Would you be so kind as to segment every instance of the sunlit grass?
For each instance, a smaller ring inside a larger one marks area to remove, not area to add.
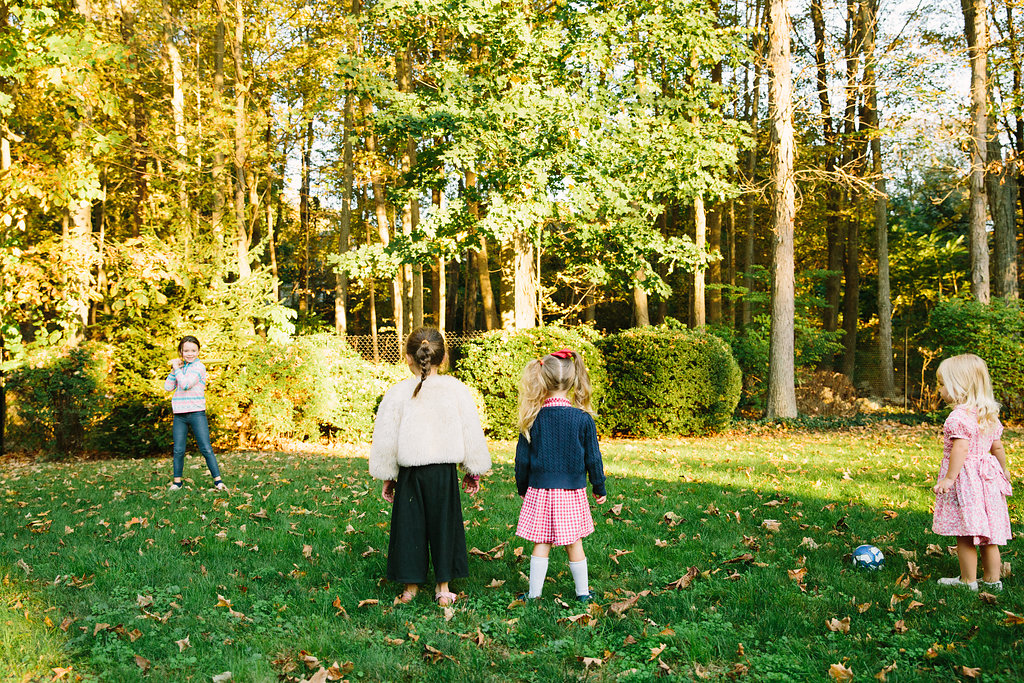
[[[757,680],[824,680],[832,663],[849,667],[860,680],[891,666],[887,680],[948,680],[978,666],[987,680],[1019,680],[1022,627],[1007,624],[1005,611],[1024,613],[1016,576],[992,605],[965,591],[939,589],[933,579],[956,572],[955,557],[929,553],[928,545],[949,543],[929,533],[931,488],[941,455],[936,429],[880,426],[834,434],[766,430],[695,439],[603,442],[610,501],[594,511],[598,531],[585,541],[597,605],[587,614],[576,604],[564,552],[554,552],[544,601],[526,606],[513,601],[526,586],[530,545],[513,535],[519,505],[510,465],[514,443],[493,442],[495,467],[476,499],[464,499],[471,577],[452,584],[463,596],[449,613],[435,606],[427,589],[409,606],[392,606],[398,587],[383,581],[389,510],[366,473],[365,445],[322,454],[226,453],[220,457],[231,495],[211,491],[201,458],[189,459],[187,491],[167,493],[170,461],[5,462],[0,470],[0,575],[4,575],[0,651],[9,680],[51,680],[57,667],[74,666],[63,680],[205,680],[229,670],[236,681],[303,680],[323,666],[350,680],[647,680],[669,672],[684,678],[742,676]],[[877,544],[888,556],[880,573],[855,572],[845,556],[863,541]],[[1019,434],[1005,437],[1011,464],[1022,454]],[[696,578],[684,589],[668,588],[693,566]],[[1016,569],[1016,539],[1003,556]],[[849,617],[849,633],[826,626]],[[1014,501],[1010,508],[1016,529],[1021,511]]]

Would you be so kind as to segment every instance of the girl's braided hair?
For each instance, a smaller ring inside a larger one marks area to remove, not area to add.
[[[423,382],[429,374],[431,366],[440,366],[446,357],[446,350],[444,337],[437,329],[429,327],[421,327],[411,332],[407,338],[405,347],[406,353],[417,361],[421,369],[421,378],[413,393],[413,397],[417,396]]]

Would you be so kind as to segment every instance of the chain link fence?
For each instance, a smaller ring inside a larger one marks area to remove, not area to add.
[[[365,360],[376,363],[389,363],[396,364],[404,361],[405,353],[403,346],[404,339],[400,340],[395,333],[379,333],[374,339],[374,335],[349,335],[345,338],[355,351]],[[475,338],[482,336],[484,332],[459,333],[445,332],[444,335],[448,349],[449,356],[455,358],[459,357],[462,345]]]

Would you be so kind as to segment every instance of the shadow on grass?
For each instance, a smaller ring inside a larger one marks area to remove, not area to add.
[[[956,572],[955,557],[928,555],[928,544],[947,542],[931,534],[925,480],[911,487],[892,480],[924,471],[907,458],[876,470],[826,444],[813,464],[778,459],[776,442],[770,455],[730,451],[725,441],[608,442],[609,503],[594,510],[597,531],[584,541],[597,605],[585,610],[576,602],[564,552],[554,551],[543,601],[515,604],[514,595],[525,589],[530,544],[513,536],[519,507],[506,443],[494,444],[498,462],[476,499],[464,498],[471,576],[452,585],[464,594],[449,614],[432,603],[430,585],[411,605],[391,605],[400,587],[383,582],[389,513],[361,458],[269,453],[226,453],[220,460],[234,487],[229,496],[203,489],[205,470],[187,469],[195,485],[174,495],[165,491],[166,462],[120,461],[5,468],[0,486],[8,511],[0,522],[0,571],[16,575],[19,559],[33,571],[25,584],[53,609],[46,631],[77,670],[98,672],[101,680],[205,680],[230,669],[237,680],[301,679],[336,661],[351,680],[564,680],[585,677],[646,681],[668,671],[685,678],[706,671],[712,679],[745,673],[755,680],[822,680],[833,663],[843,663],[861,677],[893,664],[888,680],[948,680],[966,667],[981,667],[990,680],[1020,680],[1019,627],[1004,625],[1004,609],[1020,614],[1024,606],[1012,587],[991,606],[966,591],[939,589],[933,579]],[[856,571],[845,556],[865,541],[881,547],[888,560],[880,572]],[[698,571],[687,588],[671,588],[692,566]],[[12,675],[33,675],[38,669],[22,668]]]

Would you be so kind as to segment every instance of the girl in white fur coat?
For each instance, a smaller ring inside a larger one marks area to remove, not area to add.
[[[460,463],[466,472],[462,480],[462,489],[473,496],[479,489],[479,477],[490,469],[491,461],[475,404],[467,387],[454,377],[437,374],[446,354],[444,338],[437,329],[423,327],[413,331],[406,340],[406,361],[415,376],[394,385],[386,392],[377,412],[369,461],[370,476],[384,481],[382,496],[393,504],[387,565],[387,579],[404,584],[404,590],[396,599],[396,603],[409,603],[427,579],[429,555],[434,570],[436,602],[444,606],[453,604],[458,596],[448,588],[451,579],[468,577],[468,561],[457,470]]]

